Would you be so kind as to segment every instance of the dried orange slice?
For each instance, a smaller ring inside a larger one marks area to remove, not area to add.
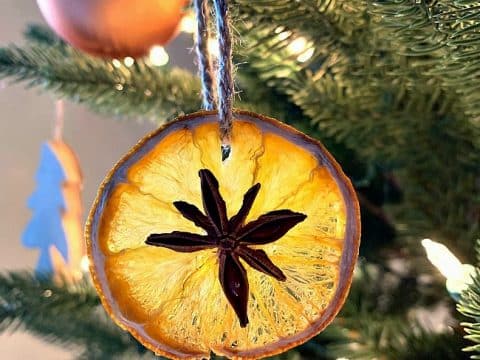
[[[143,344],[157,354],[180,359],[208,359],[211,352],[237,359],[255,359],[280,353],[306,341],[324,329],[333,319],[343,304],[349,289],[358,252],[360,231],[358,202],[351,184],[333,158],[320,143],[275,120],[251,113],[235,111],[229,154],[223,161],[219,133],[218,116],[212,112],[202,112],[182,117],[147,136],[114,167],[101,186],[87,224],[87,241],[93,279],[104,306],[118,325],[129,331]]]

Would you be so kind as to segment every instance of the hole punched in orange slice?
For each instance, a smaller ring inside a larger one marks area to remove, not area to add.
[[[211,352],[236,359],[256,359],[277,354],[303,343],[317,334],[331,322],[342,306],[349,289],[358,252],[360,229],[358,203],[351,184],[332,157],[319,142],[278,121],[248,112],[236,111],[233,118],[229,157],[223,161],[217,112],[201,112],[182,117],[145,137],[113,169],[102,184],[87,223],[87,242],[93,280],[104,306],[115,321],[155,353],[175,359],[208,359]]]

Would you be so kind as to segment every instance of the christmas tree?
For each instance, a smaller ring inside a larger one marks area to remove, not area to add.
[[[29,199],[28,204],[33,212],[32,220],[27,226],[22,238],[23,244],[27,247],[37,247],[41,250],[36,270],[39,274],[53,271],[53,265],[50,252],[52,246],[56,247],[65,259],[68,259],[68,255],[67,242],[62,225],[61,216],[62,212],[65,211],[65,203],[62,192],[62,186],[66,179],[61,165],[53,152],[47,144],[42,145],[40,165],[36,175],[37,185],[36,190]]]
[[[360,201],[362,220],[362,243],[354,280],[347,302],[339,315],[327,329],[309,342],[277,358],[290,359],[462,359],[480,351],[480,308],[480,277],[477,272],[469,289],[445,287],[445,278],[428,261],[420,241],[430,238],[445,245],[465,263],[479,264],[475,254],[480,222],[480,92],[478,87],[480,64],[480,9],[478,2],[465,0],[302,1],[234,0],[229,4],[235,28],[236,106],[280,119],[324,143],[352,180]],[[93,57],[74,49],[46,28],[32,25],[25,33],[27,44],[0,48],[0,76],[46,90],[108,116],[130,119],[148,119],[160,125],[183,113],[191,113],[201,108],[201,86],[198,76],[175,66],[159,67],[138,57],[133,64]],[[89,282],[65,286],[27,272],[0,275],[0,331],[16,325],[50,341],[83,349],[80,358],[152,358],[152,354],[109,320]],[[435,311],[446,311],[451,315],[449,321],[440,320]],[[471,276],[467,274],[461,280],[468,284]]]

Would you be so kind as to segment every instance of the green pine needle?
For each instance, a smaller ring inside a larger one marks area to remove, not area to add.
[[[177,68],[159,68],[147,66],[143,61],[139,60],[130,68],[122,65],[118,68],[113,66],[112,62],[93,58],[76,51],[59,43],[47,47],[43,45],[34,44],[24,48],[12,46],[0,50],[0,76],[9,77],[17,81],[27,82],[30,87],[38,86],[79,103],[85,103],[95,110],[104,113],[125,117],[152,119],[160,123],[178,114],[195,111],[199,109],[200,104],[198,79],[187,71]]]
[[[479,267],[473,277],[473,282],[466,291],[462,293],[460,302],[457,308],[464,315],[473,321],[469,322],[463,322],[461,325],[463,326],[466,333],[465,338],[475,344],[465,348],[464,351],[472,353],[471,358],[474,359],[480,359],[480,272]],[[477,240],[477,246],[480,245],[480,240]],[[480,254],[480,252],[476,253]]]
[[[73,348],[80,346],[87,348],[90,354],[109,354],[113,357],[137,346],[135,341],[126,333],[122,331],[109,320],[100,305],[98,297],[94,290],[86,280],[74,286],[62,286],[47,278],[41,278],[26,272],[0,274],[0,332],[10,330],[23,329],[42,338],[46,341]]]

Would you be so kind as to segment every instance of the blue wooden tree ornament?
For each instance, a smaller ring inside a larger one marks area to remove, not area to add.
[[[38,275],[54,273],[54,271],[50,250],[53,245],[68,263],[69,252],[66,235],[62,223],[62,215],[66,208],[65,202],[62,191],[64,182],[66,181],[66,175],[59,160],[48,143],[42,144],[40,164],[36,174],[36,181],[37,185],[35,191],[28,200],[28,207],[32,210],[33,215],[22,236],[22,241],[23,245],[29,248],[39,248],[40,254],[36,269]]]

